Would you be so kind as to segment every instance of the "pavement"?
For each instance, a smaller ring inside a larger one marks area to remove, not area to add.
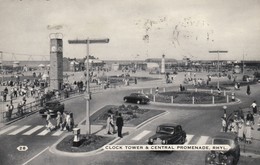
[[[149,77],[152,77],[163,78],[159,80],[150,81],[146,81],[142,82],[140,81],[136,84],[131,84],[128,86],[118,86],[115,88],[109,88],[103,91],[104,92],[112,90],[123,90],[132,89],[137,90],[141,92],[143,88],[144,89],[151,88],[155,89],[158,85],[159,91],[163,91],[164,89],[162,88],[177,86],[182,83],[183,78],[177,78],[174,84],[166,84],[164,79],[163,76],[159,75],[149,75]],[[241,155],[253,157],[260,157],[260,131],[259,127],[256,122],[252,131],[252,133],[253,139],[251,144],[240,143],[241,149]],[[93,125],[91,128],[93,132],[97,135],[106,136],[111,136],[115,137],[115,140],[110,143],[113,144],[117,142],[121,138],[118,138],[116,134],[112,135],[108,135],[106,134],[106,130],[104,126],[97,126]],[[124,127],[123,131],[123,135],[126,135],[134,131],[134,129],[129,127]],[[236,91],[236,96],[240,96],[245,95],[245,90],[243,89],[244,90]],[[257,91],[259,84],[255,85],[251,85],[251,91]],[[55,149],[55,145],[57,145],[59,141],[53,145],[51,152],[59,153],[63,154]],[[257,123],[259,116],[255,116],[255,120]],[[4,126],[2,122],[0,122],[0,128]],[[2,102],[0,102],[0,106],[4,106]],[[19,102],[20,97],[19,99],[17,99],[16,103]],[[140,73],[139,75],[142,75],[144,77],[143,73]],[[90,152],[91,154],[96,153],[94,152]],[[136,75],[132,75],[134,76],[138,76],[138,75],[137,73]],[[181,77],[181,75],[178,75],[178,77]],[[218,106],[218,103],[214,105]],[[99,148],[97,151],[101,151]],[[61,137],[60,141],[63,139]],[[0,115],[1,119],[3,118]],[[197,73],[197,77],[199,77],[198,75]],[[30,102],[29,99],[28,102]]]

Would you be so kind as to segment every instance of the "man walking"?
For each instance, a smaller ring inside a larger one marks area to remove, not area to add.
[[[256,115],[257,113],[257,106],[256,101],[254,101],[251,106],[253,110],[253,114]]]
[[[119,116],[116,121],[116,125],[118,128],[118,137],[122,138],[122,131],[123,123],[123,119],[121,113],[119,113]]]

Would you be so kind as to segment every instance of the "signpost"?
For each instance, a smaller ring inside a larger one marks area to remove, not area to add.
[[[68,43],[71,44],[86,44],[87,46],[87,66],[86,71],[87,69],[86,82],[87,82],[86,87],[85,100],[86,98],[86,134],[91,134],[91,130],[90,117],[90,111],[89,109],[90,105],[89,100],[90,102],[90,98],[89,83],[90,83],[89,78],[89,44],[104,43],[108,43],[109,41],[109,39],[108,38],[102,39],[91,39],[87,38],[86,40],[68,40]]]
[[[219,88],[219,53],[228,53],[228,51],[219,50],[215,50],[213,51],[209,51],[209,53],[217,53],[218,55],[218,77],[217,88]]]

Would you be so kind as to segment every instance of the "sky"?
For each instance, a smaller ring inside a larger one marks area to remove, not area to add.
[[[191,58],[193,60],[217,60],[218,54],[209,53],[210,50],[225,50],[229,52],[221,54],[219,56],[220,60],[260,60],[260,0],[146,0],[0,0],[0,51],[2,51],[4,60],[48,60],[50,52],[50,40],[49,35],[52,33],[63,33],[63,56],[71,58],[83,58],[86,54],[86,45],[78,45],[68,44],[68,40],[83,39],[109,38],[111,40],[106,44],[90,44],[90,54],[103,60],[143,60],[149,58],[161,58],[163,54],[168,58],[174,58],[179,60],[185,57]]]

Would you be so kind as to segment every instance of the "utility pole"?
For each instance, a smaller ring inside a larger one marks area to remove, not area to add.
[[[90,94],[89,83],[90,85],[89,76],[89,44],[102,43],[108,43],[109,41],[109,39],[108,38],[102,39],[91,39],[87,38],[86,40],[68,40],[68,43],[71,44],[86,44],[87,48],[87,64],[86,68],[87,72],[86,79],[88,79],[84,82],[87,82],[86,87],[85,100],[86,98],[86,134],[91,134],[91,130],[90,117]]]
[[[209,53],[217,53],[218,55],[218,77],[217,88],[219,88],[219,72],[220,74],[219,67],[219,53],[228,53],[228,51],[218,50],[214,51],[209,51]]]
[[[2,76],[0,77],[2,77],[1,86],[3,86],[4,78],[4,73],[3,64],[4,60],[3,57],[3,53],[4,52],[0,51],[1,57],[1,72]],[[2,107],[1,109],[2,109],[1,113],[3,114],[4,108],[4,103],[3,102]],[[3,100],[1,101],[4,102],[3,95],[2,98]],[[2,92],[1,90],[0,93]],[[2,119],[3,119],[3,118],[2,117]]]
[[[244,58],[245,55],[243,51],[243,59],[242,66],[243,64],[242,68],[243,70],[242,72],[244,76]]]

